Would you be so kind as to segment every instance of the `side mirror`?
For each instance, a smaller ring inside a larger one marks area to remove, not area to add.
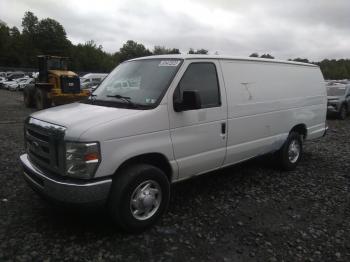
[[[182,111],[200,109],[201,107],[201,99],[199,94],[198,91],[192,90],[194,91],[184,91],[182,95],[182,101],[180,102],[175,102],[174,105],[174,109],[176,112],[180,112]]]

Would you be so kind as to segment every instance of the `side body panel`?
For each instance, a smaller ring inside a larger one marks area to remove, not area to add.
[[[222,60],[221,63],[228,100],[228,131],[227,152],[225,166],[234,163],[262,154],[277,150],[281,147],[291,129],[298,124],[305,124],[307,128],[307,138],[313,139],[320,136],[325,132],[326,104],[326,92],[323,78],[318,67],[251,61],[238,61]]]

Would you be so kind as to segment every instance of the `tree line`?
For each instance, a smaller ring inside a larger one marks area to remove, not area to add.
[[[176,48],[169,48],[162,46],[154,46],[153,50],[149,50],[142,44],[129,39],[117,52],[113,53],[105,52],[101,46],[91,40],[83,44],[73,44],[67,37],[66,31],[62,25],[54,19],[48,18],[39,20],[34,13],[27,11],[22,19],[22,32],[16,27],[10,27],[0,20],[0,66],[5,67],[22,67],[37,68],[37,63],[36,56],[43,54],[63,56],[67,56],[71,58],[70,68],[75,71],[106,72],[110,72],[115,66],[124,61],[130,59],[150,55],[173,54],[180,54],[180,50]],[[305,58],[288,59],[300,62],[313,63],[319,65],[326,79],[350,79],[350,59],[331,60],[325,59],[319,62],[311,62]],[[187,54],[208,54],[208,50],[202,48],[197,50],[190,48]],[[252,53],[250,57],[274,59],[271,54],[264,54],[260,56],[258,53]]]
[[[320,67],[325,79],[350,79],[350,59],[338,59],[340,60],[332,59],[325,59],[319,62],[312,62],[305,58],[295,58],[293,59],[287,59],[290,61],[300,62],[307,63],[312,63],[317,65],[320,66]],[[268,54],[264,54],[260,56],[259,55],[258,53],[253,53],[249,56],[252,57],[263,58],[274,59],[273,55]]]

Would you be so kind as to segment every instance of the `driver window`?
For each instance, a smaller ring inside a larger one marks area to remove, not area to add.
[[[193,63],[189,65],[187,69],[179,83],[177,89],[174,94],[174,101],[180,102],[182,99],[182,93],[185,91],[197,91],[200,96],[202,104],[201,108],[205,108],[216,107],[221,105],[219,88],[217,74],[215,65],[212,63],[206,63]]]

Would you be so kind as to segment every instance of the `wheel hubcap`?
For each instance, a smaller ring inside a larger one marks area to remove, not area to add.
[[[156,181],[148,180],[141,183],[133,192],[131,196],[130,205],[130,209],[133,216],[138,220],[144,220],[148,219],[154,215],[157,211],[159,209],[162,198],[161,189],[159,185]]]
[[[293,163],[297,162],[298,159],[300,155],[300,146],[298,142],[299,141],[293,140],[290,144],[288,150],[288,157],[290,162]]]

